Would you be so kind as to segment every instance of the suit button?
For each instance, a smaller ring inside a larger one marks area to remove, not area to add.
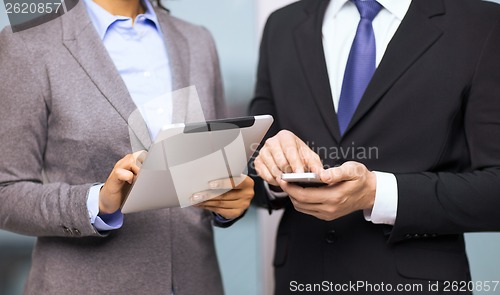
[[[335,242],[335,238],[336,238],[335,234],[335,230],[331,230],[327,232],[326,235],[325,239],[327,243],[331,244]]]
[[[414,234],[414,238],[420,238],[420,234]]]
[[[411,239],[412,237],[412,235],[410,234],[406,234],[405,237],[405,239]]]

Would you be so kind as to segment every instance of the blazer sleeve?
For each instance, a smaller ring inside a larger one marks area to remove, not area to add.
[[[35,50],[30,50],[28,42],[22,41],[22,33],[13,34],[10,28],[6,28],[0,34],[0,100],[2,104],[0,112],[0,229],[32,236],[62,236],[66,237],[99,236],[91,224],[86,205],[88,191],[92,184],[73,185],[66,183],[43,184],[44,154],[48,131],[48,120],[51,110],[45,102],[50,93],[42,60],[44,56],[38,56]]]
[[[431,236],[477,231],[496,231],[500,230],[500,64],[500,21],[490,31],[484,44],[471,80],[464,113],[464,126],[470,154],[472,171],[463,173],[426,173],[396,174],[398,185],[398,205],[397,218],[390,237],[389,242],[394,242],[405,239],[410,239],[412,235],[421,236],[426,234]]]

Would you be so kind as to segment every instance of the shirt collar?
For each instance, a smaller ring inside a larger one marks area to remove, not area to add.
[[[402,20],[406,14],[408,10],[412,0],[377,0],[383,7],[400,20]],[[350,0],[331,0],[329,9],[328,10],[329,16],[336,16],[343,7]]]
[[[92,0],[84,0],[87,10],[92,22],[98,33],[102,41],[103,40],[109,27],[117,20],[126,20],[131,18],[122,16],[117,16],[113,15],[100,6]],[[151,4],[148,0],[143,0],[141,1],[145,8],[145,13],[137,16],[136,20],[143,16],[144,18],[149,20],[153,22],[157,30],[160,30],[160,27],[157,16]]]
[[[400,20],[402,20],[405,16],[409,8],[412,1],[413,0],[378,0],[378,1],[383,7]]]

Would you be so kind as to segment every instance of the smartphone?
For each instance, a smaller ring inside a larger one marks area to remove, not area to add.
[[[322,182],[319,176],[315,173],[309,172],[305,172],[307,173],[286,173],[282,174],[281,179],[287,182],[296,184],[303,187],[317,187],[327,185],[326,183]]]

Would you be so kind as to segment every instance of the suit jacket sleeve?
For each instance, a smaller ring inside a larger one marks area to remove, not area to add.
[[[250,105],[249,110],[249,115],[259,115],[268,114],[273,116],[275,120],[270,129],[264,137],[264,141],[278,133],[280,130],[279,118],[277,115],[277,111],[272,96],[272,90],[269,72],[269,68],[267,50],[268,43],[267,42],[269,26],[272,21],[272,17],[270,17],[267,22],[264,30],[260,47],[260,54],[257,73],[257,79],[255,92],[255,96]],[[266,208],[271,212],[274,209],[279,209],[284,207],[289,202],[289,198],[283,198],[272,200],[270,200],[267,192],[263,185],[263,181],[257,174],[254,167],[253,157],[249,165],[249,175],[251,175],[255,183],[255,196],[252,201],[255,205]],[[256,157],[257,153],[253,156]]]
[[[453,234],[476,231],[496,231],[500,229],[500,216],[498,212],[500,205],[500,61],[498,53],[500,49],[500,24],[498,21],[489,33],[477,62],[476,69],[469,86],[464,111],[464,125],[470,154],[472,171],[464,173],[424,173],[396,174],[399,196],[397,218],[389,240],[393,242],[403,239],[415,234],[432,234],[436,235]]]
[[[33,236],[80,236],[99,235],[90,223],[89,214],[86,207],[87,193],[92,184],[77,184],[59,183],[43,184],[42,171],[51,167],[44,167],[44,151],[47,139],[47,128],[50,109],[46,102],[46,98],[50,93],[41,57],[22,40],[21,34],[12,34],[10,28],[6,28],[0,34],[0,96],[2,104],[0,111],[0,229]]]

